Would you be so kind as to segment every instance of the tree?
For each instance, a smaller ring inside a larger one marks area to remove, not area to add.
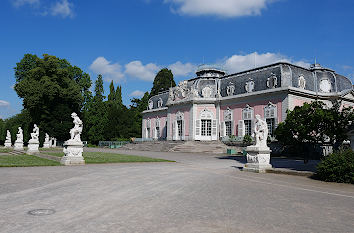
[[[21,61],[15,67],[15,73],[16,83],[14,88],[19,97],[23,99],[23,103],[24,109],[28,111],[31,119],[31,124],[35,123],[39,125],[41,132],[45,132],[61,140],[66,140],[69,136],[68,131],[72,126],[72,120],[70,116],[73,111],[81,115],[81,111],[86,111],[88,102],[90,101],[91,95],[89,89],[91,86],[91,80],[89,75],[83,72],[80,68],[73,66],[66,60],[45,54],[40,58],[35,55],[29,54],[25,54]]]
[[[177,86],[176,85],[171,70],[167,69],[168,68],[164,68],[160,70],[155,77],[153,84],[153,86],[150,93],[150,97],[158,94],[159,92],[167,90],[171,87]]]
[[[307,102],[302,106],[295,107],[294,110],[287,112],[287,117],[285,121],[279,124],[275,132],[276,137],[283,145],[292,146],[296,146],[300,149],[304,149],[306,145],[312,145],[326,143],[335,146],[335,150],[347,137],[346,133],[350,124],[354,121],[354,116],[352,108],[345,108],[340,109],[341,103],[337,101],[333,102],[332,108],[328,108],[321,102],[316,101],[309,104]]]
[[[107,109],[104,100],[105,96],[104,95],[103,80],[102,75],[98,75],[98,77],[95,83],[95,95],[90,102],[88,106],[88,109],[86,117],[86,126],[84,124],[84,128],[86,127],[88,140],[93,143],[97,144],[98,142],[106,139],[104,134],[106,125],[108,124],[107,115]]]

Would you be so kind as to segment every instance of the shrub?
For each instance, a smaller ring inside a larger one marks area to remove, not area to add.
[[[245,135],[243,138],[243,143],[246,144],[250,144],[252,141],[252,137],[249,135]]]
[[[330,155],[325,157],[318,165],[317,168],[316,177],[323,181],[343,183],[350,183],[354,184],[354,152],[351,150],[345,150],[343,151],[339,151]]]

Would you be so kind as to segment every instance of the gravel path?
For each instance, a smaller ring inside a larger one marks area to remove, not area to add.
[[[243,165],[240,162],[211,155],[159,152],[126,151],[126,153],[173,160],[177,163],[143,163],[90,165],[74,167],[67,166],[14,168],[0,168],[0,226],[1,232],[148,232],[294,232],[354,232],[354,185],[328,183],[312,180],[306,177],[272,174],[261,174],[242,172],[236,167]],[[90,151],[103,150],[84,148]],[[38,217],[29,213],[39,213]]]

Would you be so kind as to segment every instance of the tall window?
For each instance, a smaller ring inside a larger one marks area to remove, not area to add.
[[[204,136],[211,136],[211,120],[206,119],[202,119],[201,122],[202,127],[201,128],[201,135]]]
[[[225,124],[226,136],[231,136],[232,134],[232,122],[230,121],[226,121]]]
[[[177,132],[179,137],[182,137],[182,120],[177,120],[177,126],[178,132]]]
[[[156,139],[160,138],[160,119],[158,118],[156,119],[155,128],[155,135]]]
[[[231,136],[232,134],[232,119],[233,121],[232,114],[232,110],[228,107],[224,112],[225,129],[225,135],[227,136]]]
[[[150,131],[151,123],[150,119],[147,119],[146,124],[146,138],[150,138],[150,133],[151,129]]]
[[[253,112],[253,108],[252,108],[248,105],[246,105],[246,109],[245,107],[242,112],[242,116],[244,121],[245,129],[245,135],[251,135],[252,133],[252,128]]]
[[[264,109],[264,116],[266,120],[268,128],[268,135],[270,136],[274,136],[275,125],[276,123],[277,114],[277,110],[276,105],[272,104],[274,103],[269,102],[267,106]]]

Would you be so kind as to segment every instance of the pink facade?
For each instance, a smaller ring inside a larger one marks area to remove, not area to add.
[[[146,117],[144,117],[143,122],[143,128],[146,128],[148,120],[149,118],[150,122],[150,135],[145,135],[149,138],[153,138],[155,136],[156,124],[158,118],[160,122],[159,130],[160,128],[160,135],[159,133],[158,138],[166,136],[164,135],[166,126],[167,118],[167,113],[157,113],[155,114],[151,114],[150,116]]]
[[[189,136],[189,126],[190,112],[190,108],[179,108],[181,109],[172,110],[170,113],[170,120],[169,125],[170,129],[172,129],[172,125],[174,121],[175,123],[177,119],[177,114],[181,113],[183,115],[184,131],[184,136],[187,137]],[[172,130],[170,130],[169,133],[171,135],[169,135],[172,139],[172,134],[173,134]]]
[[[282,118],[282,100],[278,99],[271,99],[273,100],[268,100],[252,102],[249,102],[241,104],[236,104],[224,105],[220,107],[220,121],[224,121],[224,114],[226,109],[230,108],[232,112],[233,118],[233,122],[234,122],[232,131],[237,135],[238,135],[238,124],[239,120],[243,120],[242,117],[242,110],[245,109],[247,104],[252,108],[253,108],[254,112],[253,118],[255,118],[255,115],[260,115],[262,119],[263,118],[265,117],[264,114],[264,109],[269,103],[270,102],[276,106],[277,110],[277,123],[280,123]]]

